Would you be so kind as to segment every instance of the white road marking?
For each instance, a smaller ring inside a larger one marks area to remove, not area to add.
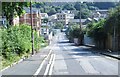
[[[37,70],[34,74],[34,75],[38,75],[42,68],[46,60],[49,56],[51,54],[52,50],[50,50],[47,56],[42,62]]]
[[[44,77],[45,76],[48,74],[51,63],[54,55],[52,54],[48,64],[47,65],[46,69],[44,73]]]
[[[54,56],[53,59],[53,61],[50,68],[49,73],[48,75],[52,75],[53,68],[55,60],[55,54],[52,56]]]

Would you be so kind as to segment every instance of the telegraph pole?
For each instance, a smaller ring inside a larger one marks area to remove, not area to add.
[[[80,32],[81,30],[81,24],[82,26],[81,21],[81,1],[80,4]]]
[[[82,27],[81,16],[81,3],[83,2],[80,2],[80,35],[81,33],[80,42],[81,46],[83,43],[83,37],[82,29],[81,25]]]
[[[32,55],[34,55],[34,37],[33,28],[33,24],[32,11],[32,1],[30,0],[30,11],[31,23],[31,36],[32,48]]]

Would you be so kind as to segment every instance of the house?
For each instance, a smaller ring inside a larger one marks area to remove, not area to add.
[[[50,28],[52,24],[52,23],[49,19],[49,17],[47,13],[41,13],[41,30],[40,35],[42,35],[45,39],[46,41],[47,39],[49,44],[52,39],[52,33],[50,29]]]
[[[0,19],[0,26],[8,27],[7,26],[7,20],[5,16],[1,16]],[[18,25],[19,25],[19,16],[17,16],[13,18],[12,22],[13,26]]]
[[[56,14],[57,18],[57,22],[59,22],[63,24],[64,26],[68,25],[68,23],[70,19],[74,19],[74,14],[73,13],[69,13],[68,11],[68,13],[64,12],[60,13],[58,13]]]
[[[52,15],[48,17],[49,21],[52,21],[57,19],[57,15],[55,14],[53,15]]]
[[[71,19],[70,18],[69,23],[75,23],[80,24],[80,19]],[[81,19],[82,24],[84,25],[84,22],[87,20],[85,19]]]
[[[40,13],[41,17],[41,19],[43,19],[48,18],[48,14],[46,13]]]
[[[53,15],[52,15],[48,17],[49,25],[54,26],[55,26],[55,24],[57,21],[57,15],[55,14]]]
[[[93,18],[93,21],[98,22],[100,19],[101,18]]]
[[[7,26],[7,24],[6,17],[4,17],[0,16],[0,26],[8,27]]]
[[[48,19],[48,14],[46,13],[40,13],[41,17],[41,30],[40,28],[41,32],[40,30],[40,35],[44,35],[42,36],[47,35],[49,34],[49,32]]]
[[[93,19],[91,18],[87,18],[85,22],[83,23],[86,24],[87,24],[93,21]]]
[[[36,8],[32,8],[32,13],[33,25],[33,29],[37,31],[39,35],[40,31],[41,21],[40,10]],[[20,24],[25,24],[23,23],[30,25],[31,25],[31,19],[30,8],[26,7],[24,7],[24,9],[26,13],[21,16],[20,16],[19,20]]]
[[[97,10],[93,11],[92,15],[93,13],[92,18],[104,18],[108,17],[108,10]]]

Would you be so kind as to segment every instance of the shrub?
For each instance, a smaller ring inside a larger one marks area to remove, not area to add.
[[[13,26],[7,29],[4,29],[0,30],[1,36],[1,40],[2,40],[0,48],[2,55],[5,59],[12,60],[10,59],[16,56],[19,56],[20,57],[27,53],[28,54],[32,53],[31,52],[31,44],[32,46],[31,39],[31,29],[29,25],[24,24],[17,26]],[[40,43],[45,41],[44,40],[43,38],[38,36],[36,31],[34,31],[34,39],[35,43],[34,44],[35,50],[39,49],[40,47]]]
[[[67,37],[72,43],[73,41],[74,38],[80,38],[84,36],[82,36],[82,32],[80,32],[80,30],[79,25],[75,25],[77,24],[73,25],[69,27],[68,28],[66,32]]]

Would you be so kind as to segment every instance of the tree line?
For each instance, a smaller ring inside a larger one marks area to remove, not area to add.
[[[120,50],[119,48],[120,44],[120,21],[119,23],[120,17],[120,6],[118,6],[115,8],[110,9],[108,16],[106,19],[102,19],[98,22],[94,22],[94,21],[88,24],[86,30],[87,35],[93,38],[94,40],[97,44],[98,45],[100,46],[98,47],[105,48],[106,48],[106,41],[108,40],[109,36],[112,36],[114,40],[114,43],[116,43],[116,49]]]
[[[81,17],[82,19],[86,18],[90,16],[91,10],[102,9],[107,9],[111,7],[116,7],[114,6],[118,3],[110,2],[105,2],[89,3],[86,2],[82,3],[82,5],[80,2],[68,3],[70,2],[66,3],[61,3],[63,4],[57,3],[52,2],[54,3],[47,2],[49,3],[45,2],[41,2],[37,3],[38,2],[33,2],[32,5],[32,7],[39,8],[42,13],[48,13],[48,15],[53,15],[53,14],[61,12],[63,10],[73,10],[75,14],[75,19],[78,19],[80,15],[79,16],[80,9],[81,9]],[[2,2],[2,14],[4,17],[5,15],[9,25],[12,25],[12,21],[14,17],[19,16],[25,13],[24,9],[22,8],[24,7],[28,7],[30,6],[30,2]],[[54,5],[56,4],[61,4],[59,5]],[[101,5],[105,5],[106,6],[101,6]],[[81,8],[80,8],[80,4],[81,6]]]
[[[120,50],[120,21],[119,23],[120,17],[120,5],[116,6],[115,8],[111,8],[109,11],[108,16],[106,19],[102,19],[102,17],[98,22],[94,21],[91,22],[87,24],[86,28],[80,29],[79,24],[75,24],[73,23],[69,24],[69,26],[66,32],[66,35],[70,42],[74,42],[74,38],[79,38],[79,39],[84,36],[80,34],[81,29],[82,31],[82,32],[85,36],[85,34],[89,37],[91,37],[94,41],[96,45],[96,47],[103,49],[109,48],[107,47],[108,43],[113,40],[113,43],[116,47],[116,50]],[[112,39],[112,40],[108,40],[108,39]]]
[[[46,2],[39,2],[41,3],[37,3],[33,4],[33,7],[40,8],[41,12],[46,13],[48,13],[48,15],[53,15],[53,14],[61,12],[63,10],[72,10],[76,12],[74,12],[75,14],[75,19],[78,19],[80,15],[79,16],[80,9],[81,9],[82,14],[81,16],[83,20],[84,19],[90,16],[91,10],[104,9],[108,9],[112,7],[115,7],[117,3],[111,2],[99,2],[91,3],[83,2],[85,3],[75,2],[70,2],[66,3],[66,2],[61,3],[57,2],[59,3],[55,2],[56,3],[52,2],[54,3]],[[80,8],[80,4],[81,6],[81,8]],[[104,6],[101,6],[102,5]]]

